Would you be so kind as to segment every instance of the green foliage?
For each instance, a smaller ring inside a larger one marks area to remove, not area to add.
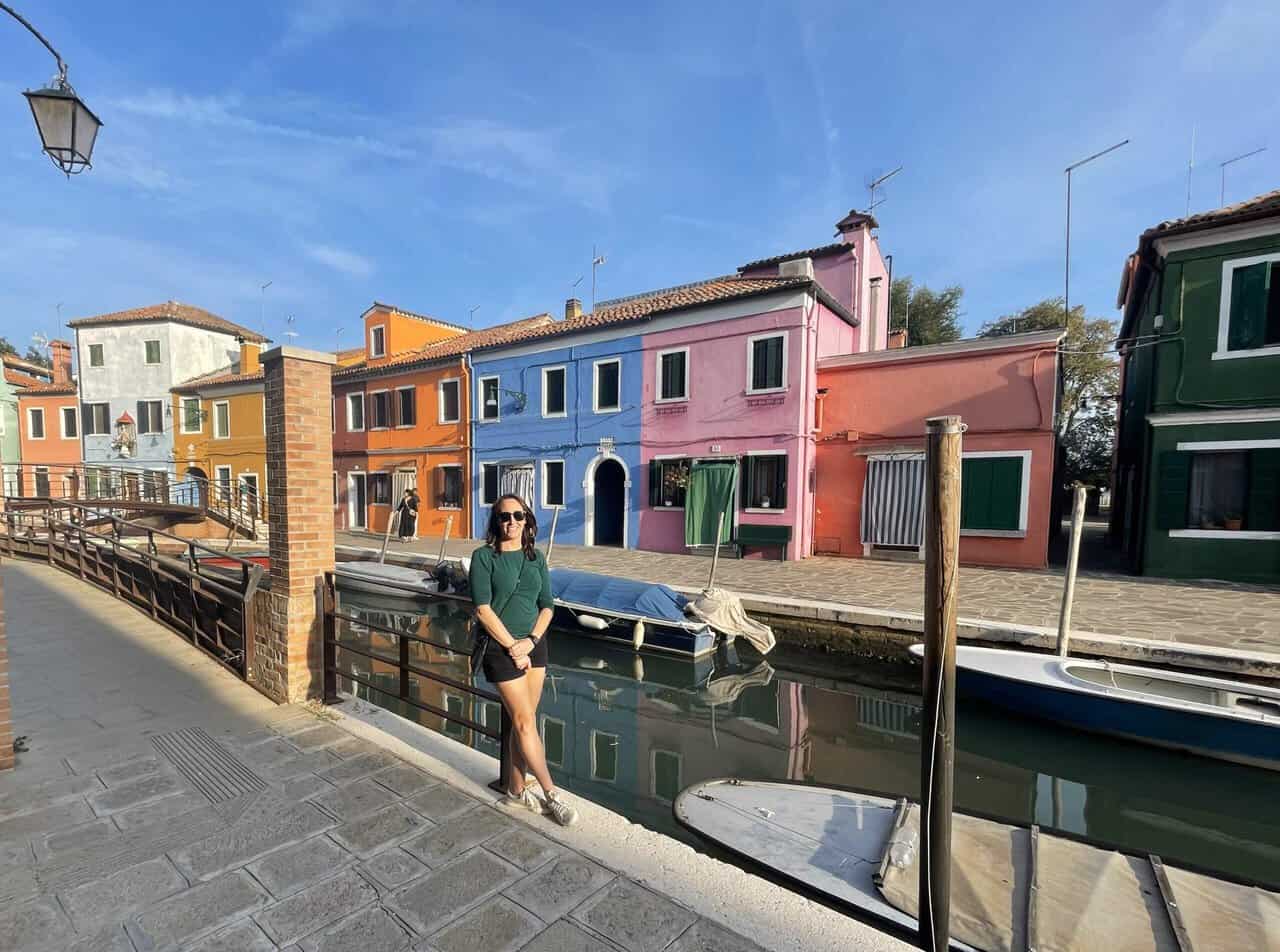
[[[961,315],[960,305],[964,289],[956,284],[936,292],[925,286],[916,286],[909,276],[894,278],[891,289],[891,315],[890,330],[900,330],[906,326],[908,337],[907,346],[916,346],[954,341],[961,337],[960,319]]]
[[[33,345],[28,347],[27,351],[23,359],[31,363],[39,365],[48,368],[52,366],[50,357],[44,351]]]
[[[5,337],[0,337],[0,355],[17,355],[18,351]]]

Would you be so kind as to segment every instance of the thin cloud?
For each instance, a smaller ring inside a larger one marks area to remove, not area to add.
[[[374,272],[374,264],[370,259],[351,251],[330,245],[309,243],[304,246],[304,253],[313,260],[349,277],[364,278],[368,277]]]

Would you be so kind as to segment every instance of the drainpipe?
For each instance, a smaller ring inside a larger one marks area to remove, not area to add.
[[[465,431],[468,478],[468,488],[472,487],[475,477],[480,470],[474,451],[476,422],[472,405],[472,386],[474,378],[474,369],[470,350],[463,353],[463,382],[465,393],[465,401],[460,393],[460,407],[465,404],[467,425]],[[472,490],[467,493],[466,517],[464,527],[469,539],[474,537],[474,517],[477,494]]]

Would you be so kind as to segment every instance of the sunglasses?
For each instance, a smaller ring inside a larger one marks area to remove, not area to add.
[[[520,523],[524,522],[525,518],[525,514],[523,510],[517,511],[505,511],[498,514],[499,521],[505,525],[513,521]]]

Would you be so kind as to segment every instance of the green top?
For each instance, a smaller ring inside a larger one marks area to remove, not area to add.
[[[550,580],[544,555],[535,549],[536,560],[527,562],[522,550],[495,553],[487,544],[472,552],[470,568],[470,591],[475,605],[506,605],[498,615],[509,632],[516,639],[530,637],[538,615],[542,609],[554,607]],[[520,575],[522,562],[526,562],[522,576]],[[512,594],[519,577],[519,589]]]

